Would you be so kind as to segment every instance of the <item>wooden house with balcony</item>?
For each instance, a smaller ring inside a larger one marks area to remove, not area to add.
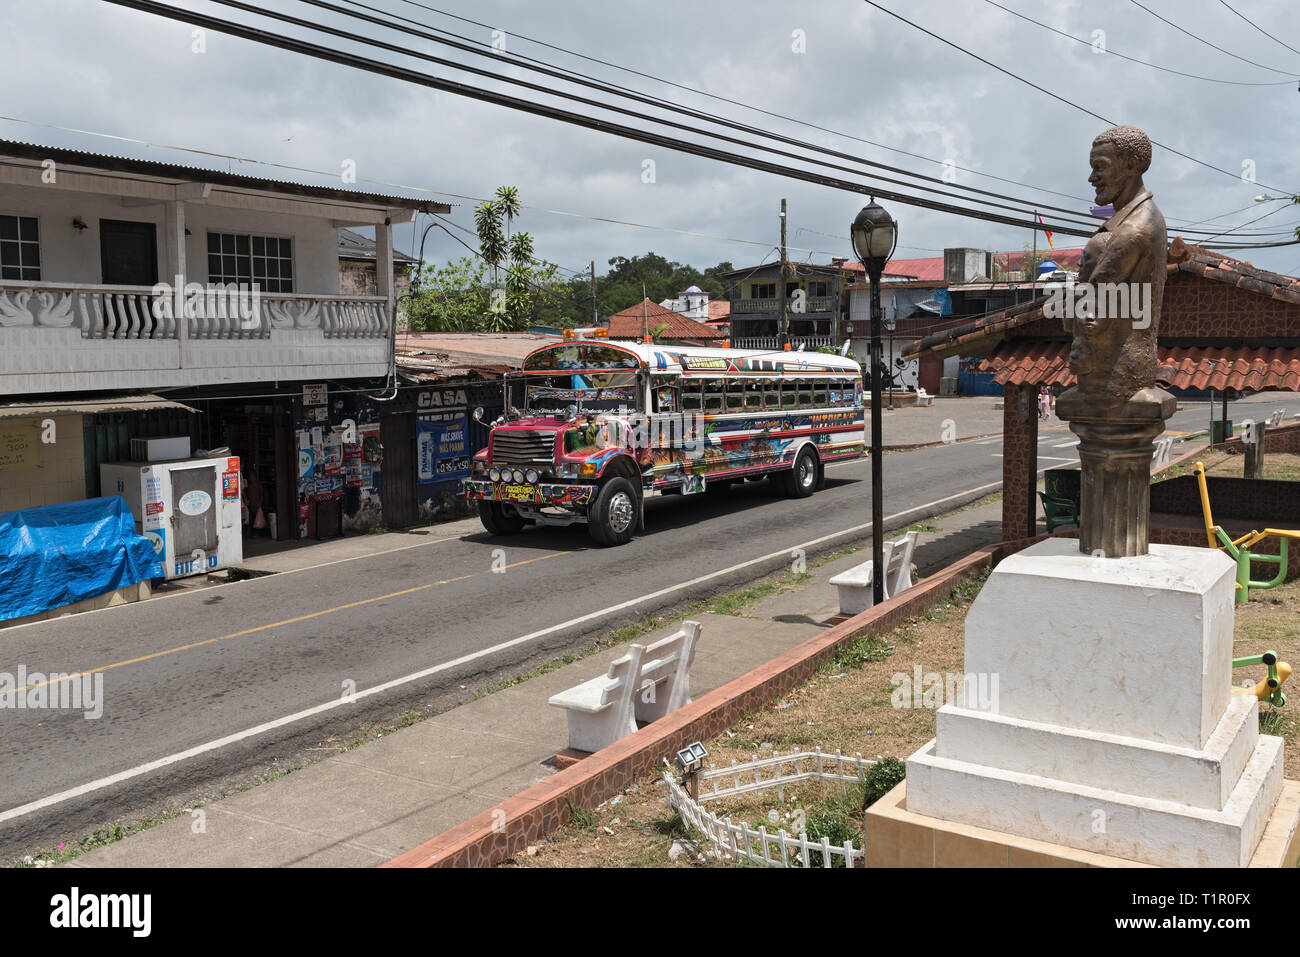
[[[97,496],[99,463],[127,459],[131,438],[187,435],[192,450],[228,447],[241,458],[244,491],[256,486],[262,513],[279,515],[277,538],[317,534],[316,505],[338,502],[327,522],[346,528],[349,509],[374,524],[407,525],[415,518],[416,420],[413,404],[369,402],[368,395],[396,395],[393,226],[412,222],[418,212],[449,213],[450,206],[411,195],[383,195],[329,182],[296,183],[191,166],[0,140],[0,511]],[[375,287],[361,293],[340,288],[340,229],[372,228]],[[354,463],[340,437],[348,421],[362,457]],[[32,436],[47,434],[49,420],[56,424],[58,451]]]
[[[815,348],[825,345],[839,346],[843,340],[842,324],[845,316],[845,288],[852,274],[843,262],[827,265],[786,262],[784,282],[781,263],[772,263],[733,271],[721,276],[729,285],[731,344],[738,348],[778,348],[783,314],[786,322],[787,338],[793,348]],[[782,288],[785,293],[784,304],[781,296]]]

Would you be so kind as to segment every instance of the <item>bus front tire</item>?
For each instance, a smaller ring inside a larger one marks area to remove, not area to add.
[[[621,477],[614,477],[602,485],[589,511],[589,529],[591,536],[596,543],[605,546],[615,546],[624,544],[631,540],[637,528],[639,506],[637,491],[630,481]]]
[[[480,520],[485,528],[490,534],[498,536],[506,536],[519,534],[528,522],[511,506],[508,513],[502,503],[494,501],[481,501],[478,503]]]
[[[786,496],[792,498],[802,498],[810,496],[817,488],[819,477],[819,464],[815,453],[806,446],[797,455],[792,469],[783,476],[784,482],[783,490]]]

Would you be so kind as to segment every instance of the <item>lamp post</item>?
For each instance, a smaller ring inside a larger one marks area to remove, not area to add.
[[[857,214],[851,225],[851,237],[856,256],[863,265],[870,280],[870,366],[872,409],[871,464],[872,468],[873,600],[875,604],[883,603],[883,492],[882,488],[883,458],[881,404],[882,344],[881,339],[882,311],[880,301],[880,280],[885,266],[896,248],[897,224],[888,213],[873,200]]]

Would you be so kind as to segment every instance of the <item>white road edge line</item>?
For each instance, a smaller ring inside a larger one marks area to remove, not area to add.
[[[806,549],[831,539],[862,531],[872,526],[868,522],[783,549],[548,627],[355,693],[350,699],[339,698],[155,760],[22,805],[0,813],[0,824],[75,798],[114,785],[299,721],[418,680],[581,623],[622,610],[671,593],[789,553],[797,549]],[[999,481],[973,488],[887,516],[884,521],[889,522],[962,496],[1002,487]]]

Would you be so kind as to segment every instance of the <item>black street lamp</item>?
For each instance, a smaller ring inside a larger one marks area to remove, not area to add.
[[[851,225],[851,237],[856,256],[863,265],[870,280],[870,365],[872,405],[871,461],[872,471],[873,587],[873,600],[877,605],[883,602],[884,569],[883,564],[883,492],[882,488],[883,458],[881,404],[882,347],[881,336],[882,310],[880,302],[880,282],[884,267],[896,248],[897,224],[888,213],[873,200],[857,214]]]

